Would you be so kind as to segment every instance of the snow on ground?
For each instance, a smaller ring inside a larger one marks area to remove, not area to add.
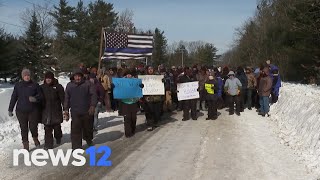
[[[282,88],[280,90],[280,97],[277,103],[271,106],[271,119],[278,124],[278,134],[281,139],[281,143],[291,147],[298,156],[300,161],[305,161],[309,170],[320,174],[320,104],[320,87],[307,85],[284,83]]]
[[[12,153],[12,149],[21,148],[22,146],[20,131],[19,124],[17,119],[15,115],[15,109],[14,112],[14,117],[8,117],[8,108],[11,96],[13,89],[13,85],[9,84],[0,84],[0,103],[1,101],[0,111],[0,159],[7,158]],[[61,126],[62,126],[62,130],[63,134],[70,134],[71,121],[64,121]],[[39,139],[43,145],[44,139],[44,126],[40,123],[38,127],[39,131]],[[65,76],[60,76],[58,79],[59,83],[65,87],[69,81],[69,77]],[[31,133],[29,133],[30,148],[33,148],[33,143]],[[100,115],[100,117],[104,117],[108,115],[105,113]]]

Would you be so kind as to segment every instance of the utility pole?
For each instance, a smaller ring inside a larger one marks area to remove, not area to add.
[[[182,55],[182,61],[181,64],[183,68],[184,65],[184,53],[185,49],[178,49],[181,51]]]

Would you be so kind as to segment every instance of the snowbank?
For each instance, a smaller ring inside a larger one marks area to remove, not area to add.
[[[316,86],[305,85],[286,83],[284,83],[280,91],[279,101],[275,104],[271,106],[271,119],[276,122],[279,128],[278,132],[281,139],[281,143],[291,147],[295,151],[298,156],[300,161],[305,161],[309,170],[320,174],[320,88]]]

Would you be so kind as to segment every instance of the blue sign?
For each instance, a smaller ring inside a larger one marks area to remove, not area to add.
[[[115,99],[123,99],[136,98],[140,98],[143,96],[142,93],[142,89],[140,86],[141,83],[142,85],[142,81],[141,79],[131,78],[112,78],[112,81],[114,85],[113,94]]]

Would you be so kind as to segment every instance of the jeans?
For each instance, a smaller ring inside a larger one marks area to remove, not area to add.
[[[269,107],[269,97],[267,96],[260,96],[259,100],[260,104],[260,112],[264,114],[268,113],[270,108]]]
[[[253,89],[247,89],[247,102],[246,100],[247,106],[248,108],[252,108],[252,97]]]

